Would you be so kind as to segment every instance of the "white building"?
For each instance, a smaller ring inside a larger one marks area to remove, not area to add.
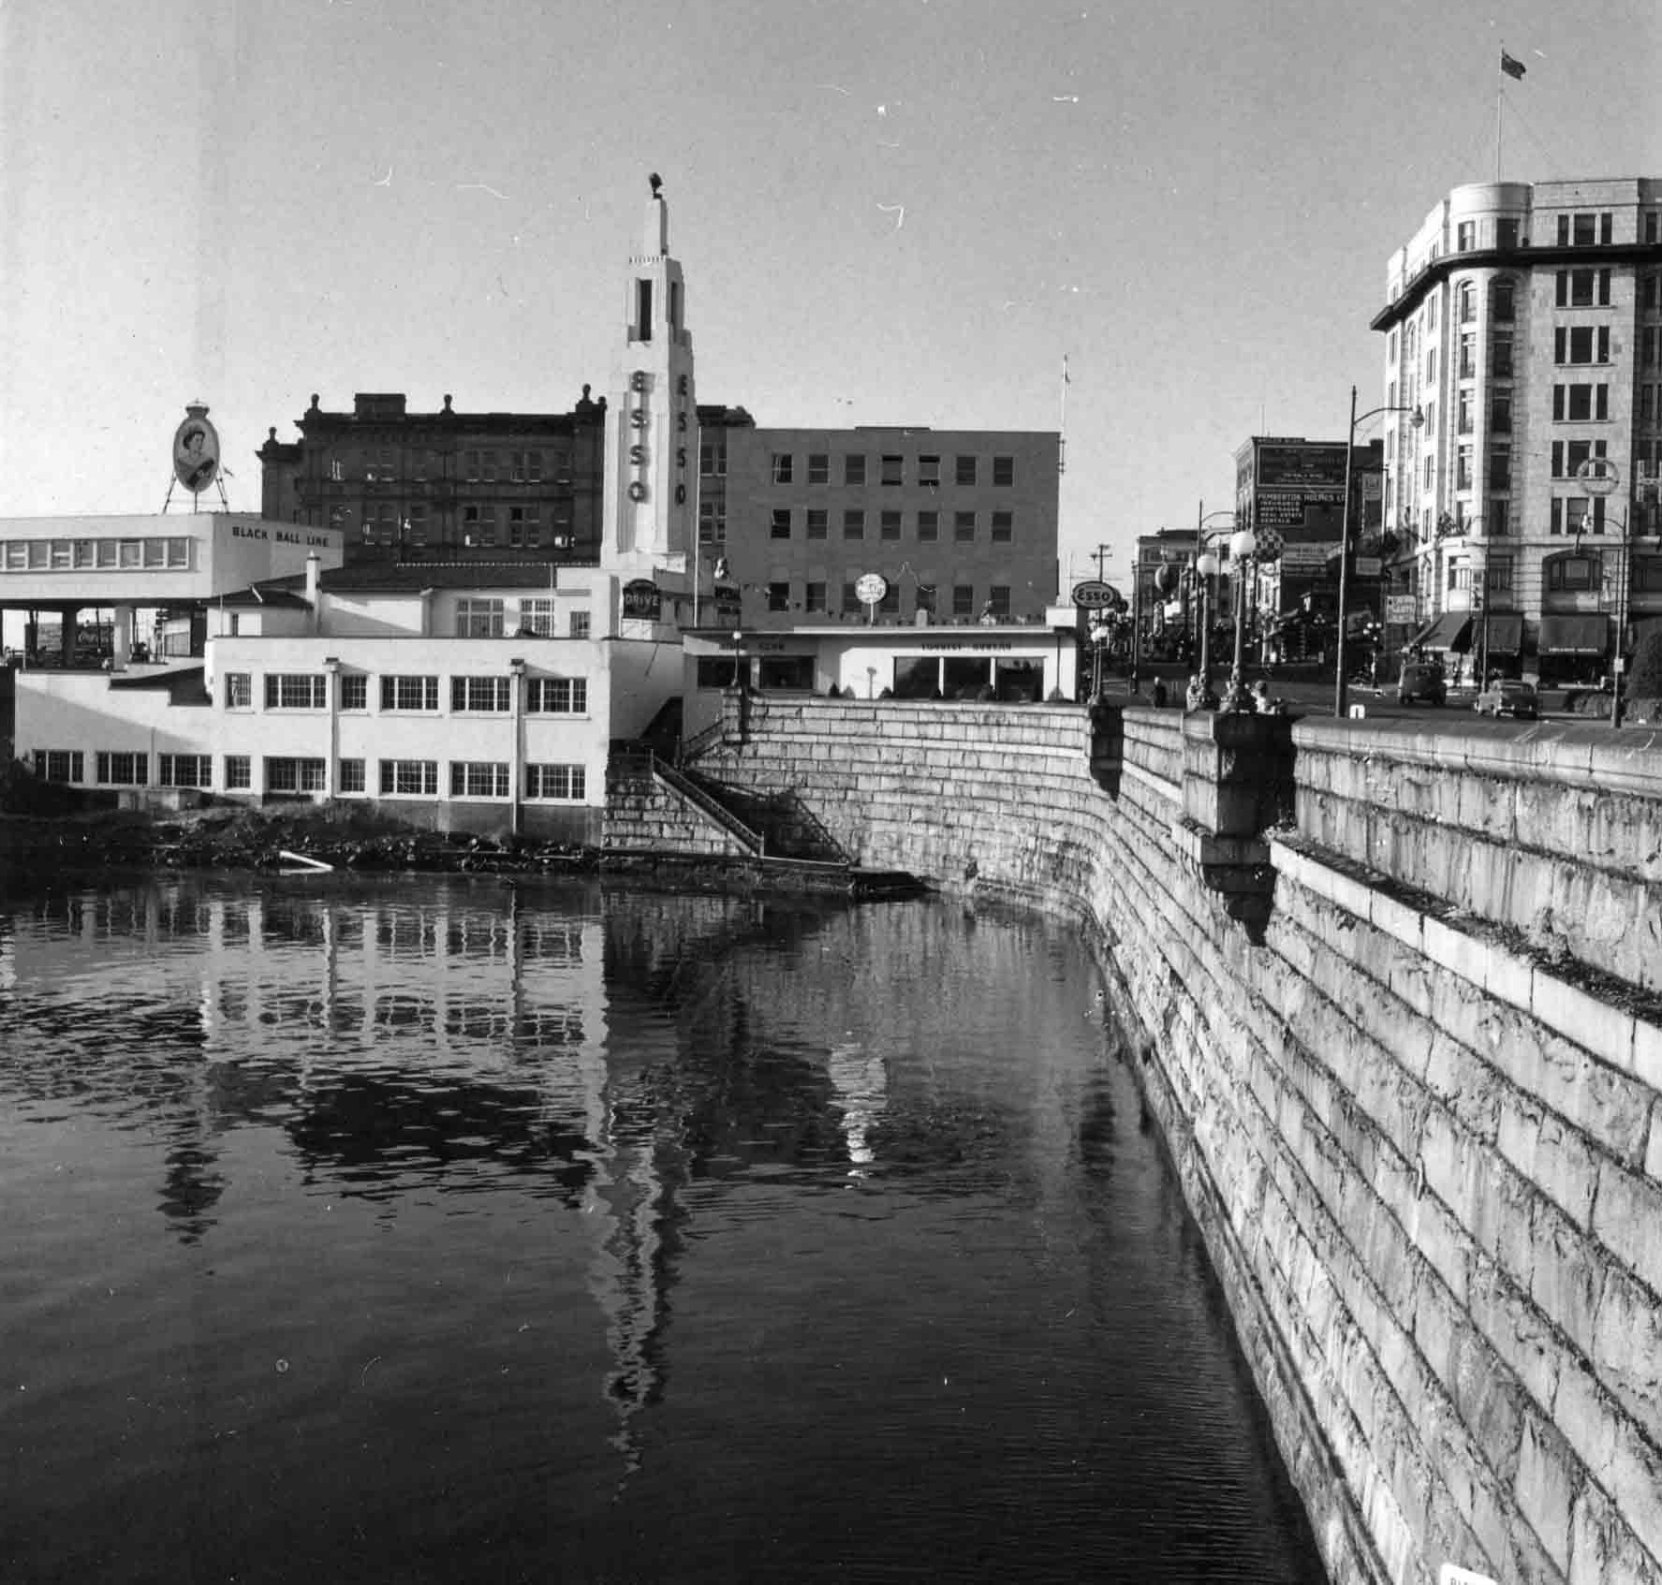
[[[1635,620],[1662,615],[1662,554],[1658,554],[1657,478],[1662,462],[1662,179],[1614,178],[1536,183],[1496,182],[1458,187],[1441,200],[1387,265],[1386,303],[1372,323],[1385,336],[1384,413],[1385,527],[1398,541],[1398,590],[1417,596],[1420,635],[1429,647],[1481,649],[1505,669],[1537,671],[1547,680],[1605,673]],[[1487,640],[1470,632],[1477,612],[1488,611]],[[1589,468],[1606,476],[1589,484]]]
[[[111,527],[35,524],[18,542],[44,537],[47,552],[22,551],[23,571],[44,580],[61,573],[63,603],[168,604],[187,595],[205,607],[202,656],[182,664],[131,667],[124,649],[114,671],[30,670],[17,678],[15,750],[51,780],[149,797],[148,789],[194,789],[237,798],[336,798],[388,804],[411,822],[599,843],[610,742],[639,735],[682,686],[680,634],[714,590],[695,591],[697,432],[680,265],[668,255],[668,209],[654,182],[639,250],[630,260],[630,291],[609,409],[605,519],[600,568],[528,562],[343,566],[338,533],[212,516],[176,520],[197,525],[199,537],[168,538],[154,585],[137,583],[150,564],[149,538]],[[136,557],[118,547],[107,591],[99,584],[110,538],[141,545]],[[238,560],[238,549],[269,559]]]

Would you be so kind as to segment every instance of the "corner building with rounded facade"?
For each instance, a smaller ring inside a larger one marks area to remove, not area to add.
[[[1384,525],[1397,546],[1390,570],[1392,591],[1418,597],[1419,637],[1483,660],[1493,670],[1568,682],[1606,677],[1646,622],[1662,619],[1657,480],[1662,458],[1662,179],[1623,178],[1535,183],[1498,182],[1457,187],[1441,200],[1387,266],[1386,303],[1371,323],[1385,338],[1384,406],[1384,416]],[[1590,461],[1616,480],[1608,495],[1589,485],[1582,468]]]

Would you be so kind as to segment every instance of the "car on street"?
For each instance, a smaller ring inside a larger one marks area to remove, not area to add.
[[[1396,694],[1398,704],[1424,702],[1439,706],[1446,704],[1447,684],[1445,674],[1440,666],[1423,662],[1404,663],[1397,685]]]
[[[1476,712],[1495,716],[1509,716],[1521,719],[1536,719],[1539,715],[1539,702],[1536,690],[1531,684],[1519,680],[1503,679],[1492,683],[1476,696],[1473,707]]]

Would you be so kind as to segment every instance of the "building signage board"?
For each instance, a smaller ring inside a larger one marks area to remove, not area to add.
[[[622,591],[622,615],[627,618],[659,620],[661,615],[661,594],[655,583],[648,579],[634,579],[624,585]]]
[[[1404,595],[1390,595],[1386,597],[1386,621],[1391,624],[1412,625],[1418,621],[1418,597],[1411,594]]]
[[[1323,569],[1339,552],[1339,542],[1317,542],[1313,543],[1288,543],[1284,545],[1281,557],[1283,571],[1298,572]]]
[[[1346,468],[1346,448],[1343,444],[1323,443],[1279,443],[1259,445],[1256,449],[1257,473],[1256,485],[1259,491],[1269,490],[1305,493],[1313,491],[1336,491],[1342,499]]]
[[[1381,575],[1383,568],[1382,558],[1358,556],[1355,560],[1355,572],[1358,577],[1376,578]]]

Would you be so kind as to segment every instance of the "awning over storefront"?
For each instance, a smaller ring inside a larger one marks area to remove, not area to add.
[[[1431,650],[1463,652],[1470,648],[1470,618],[1466,613],[1450,612],[1438,616],[1411,640],[1410,647]]]
[[[1516,655],[1522,650],[1523,618],[1517,615],[1495,615],[1487,618],[1484,642],[1488,653],[1492,655]]]
[[[1544,615],[1541,620],[1538,647],[1539,654],[1603,656],[1609,651],[1609,618],[1603,614],[1574,614],[1570,615]]]

